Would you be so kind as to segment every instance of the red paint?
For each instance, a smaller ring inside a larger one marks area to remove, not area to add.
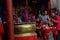
[[[48,14],[50,17],[51,13],[51,3],[49,1],[48,6]]]
[[[12,9],[12,0],[6,0],[6,4],[7,12],[6,17],[7,15],[7,23],[8,35],[8,40],[14,40],[14,29],[13,20]]]
[[[26,5],[25,16],[25,22],[28,22],[28,0],[26,0]]]
[[[16,37],[15,40],[37,40],[37,36],[28,36],[26,37]]]

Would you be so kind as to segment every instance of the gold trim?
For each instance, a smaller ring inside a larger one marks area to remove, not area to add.
[[[23,34],[15,34],[15,37],[21,37],[32,36],[36,36],[38,34],[34,33],[27,33]]]

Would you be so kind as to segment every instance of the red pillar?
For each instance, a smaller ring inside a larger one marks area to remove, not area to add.
[[[48,14],[51,15],[51,2],[48,2]]]
[[[26,5],[25,16],[25,22],[28,22],[28,0],[26,0]]]
[[[8,40],[14,40],[14,29],[13,20],[12,9],[12,0],[6,0],[6,4],[7,12],[6,17],[7,15],[7,23],[8,35]]]

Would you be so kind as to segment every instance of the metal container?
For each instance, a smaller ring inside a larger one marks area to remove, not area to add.
[[[35,33],[36,29],[36,23],[23,23],[19,24],[15,24],[14,27],[14,33],[17,34],[22,34],[20,35],[25,34],[29,33],[27,34]]]

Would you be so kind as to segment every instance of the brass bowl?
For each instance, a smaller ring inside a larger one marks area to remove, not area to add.
[[[36,29],[36,27],[35,23],[23,23],[21,24],[15,24],[14,27],[14,32],[15,34],[19,34],[30,33],[34,33]]]

